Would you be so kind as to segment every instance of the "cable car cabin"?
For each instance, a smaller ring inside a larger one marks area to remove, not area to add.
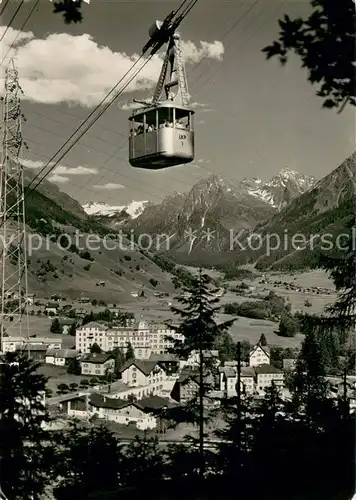
[[[136,110],[130,118],[129,159],[130,164],[134,167],[156,170],[178,165],[189,163],[194,159],[194,134],[193,119],[194,111],[185,107],[174,105],[174,103],[166,102],[162,103],[158,103],[154,106]]]

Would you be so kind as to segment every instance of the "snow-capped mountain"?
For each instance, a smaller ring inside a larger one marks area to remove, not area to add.
[[[265,201],[274,207],[280,210],[289,204],[293,199],[310,190],[316,184],[316,178],[296,172],[286,167],[285,166],[278,174],[268,181],[264,181],[258,178],[254,178],[251,180],[245,178],[242,182],[250,194]]]
[[[104,202],[89,202],[82,207],[88,215],[94,215],[111,216],[116,215],[124,211],[133,219],[139,216],[143,211],[149,202],[147,201],[131,201],[128,205],[116,206],[111,206]]]
[[[264,221],[268,220],[286,206],[294,199],[310,189],[315,183],[314,179],[285,168],[269,181],[263,181],[259,179],[229,180],[215,174],[196,183],[187,194],[176,193],[168,197],[159,205],[153,205],[145,209],[141,215],[129,223],[129,227],[139,233],[147,233],[153,236],[165,234],[170,236],[170,249],[176,253],[189,255],[190,259],[198,252],[200,263],[202,252],[206,254],[206,258],[211,262],[211,253],[225,255],[224,251],[228,249],[231,243],[231,233],[236,234],[243,230],[251,230]],[[194,231],[194,240],[188,241],[187,231]],[[213,237],[207,239],[207,231],[215,233]]]

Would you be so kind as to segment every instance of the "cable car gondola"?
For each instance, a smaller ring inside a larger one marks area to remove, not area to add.
[[[143,106],[133,111],[129,119],[130,123],[129,150],[129,162],[134,167],[155,170],[192,162],[194,158],[194,111],[188,106],[189,94],[180,40],[180,36],[173,31],[168,38],[168,47],[158,82],[151,102],[135,101]],[[158,39],[163,24],[157,21],[151,28],[149,32],[151,39]],[[160,99],[164,91],[164,98]]]

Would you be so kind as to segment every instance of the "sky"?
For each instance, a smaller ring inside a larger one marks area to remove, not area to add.
[[[116,206],[126,204],[133,200],[149,200],[157,204],[174,191],[186,192],[200,179],[216,174],[232,180],[256,177],[268,180],[285,167],[320,178],[338,166],[355,149],[354,112],[348,108],[341,114],[322,108],[322,100],[316,96],[316,88],[310,84],[297,56],[293,56],[284,68],[275,60],[267,61],[261,49],[278,37],[278,20],[286,13],[293,17],[309,15],[308,0],[199,0],[180,27],[192,106],[196,112],[196,157],[192,164],[156,171],[135,169],[128,164],[128,121],[132,99],[151,98],[160,69],[161,60],[158,56],[148,64],[117,100],[65,156],[47,178],[83,204],[89,201],[101,201]],[[0,20],[1,50],[0,74],[2,90],[4,71],[10,56],[14,56],[23,92],[22,107],[26,120],[23,126],[23,135],[30,150],[22,152],[23,165],[37,170],[47,163],[94,108],[130,67],[148,39],[148,28],[157,19],[162,19],[179,4],[179,0],[94,0],[82,7],[83,23],[66,26],[61,15],[53,13],[53,5],[47,0],[40,0],[38,7],[23,27],[35,0],[26,0],[4,36],[5,30],[19,4],[19,0],[10,0]]]

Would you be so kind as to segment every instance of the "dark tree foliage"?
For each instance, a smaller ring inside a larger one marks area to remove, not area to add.
[[[53,333],[61,334],[62,332],[62,328],[58,319],[59,318],[56,318],[54,319],[53,320],[50,328],[50,332]]]
[[[125,355],[125,360],[127,361],[135,358],[135,352],[133,348],[131,343],[129,341]]]
[[[103,426],[88,428],[83,427],[80,423],[73,422],[61,436],[60,445],[57,449],[57,464],[56,473],[59,479],[59,483],[56,492],[56,499],[80,499],[88,498],[88,494],[119,486],[119,476],[120,464],[122,459],[117,440],[109,430]]]
[[[199,368],[195,378],[198,382],[199,389],[196,399],[191,400],[185,409],[186,419],[195,421],[199,426],[199,452],[200,460],[199,471],[202,476],[204,469],[204,446],[206,414],[204,410],[204,402],[211,388],[214,377],[213,361],[207,354],[215,348],[217,342],[233,324],[234,320],[218,324],[215,319],[216,313],[220,310],[219,301],[216,297],[217,289],[213,287],[211,278],[200,271],[198,276],[192,278],[191,283],[183,288],[183,295],[178,300],[182,304],[182,308],[171,307],[172,312],[181,318],[181,322],[178,328],[172,326],[176,332],[182,334],[185,340],[183,341],[171,338],[174,344],[172,352],[182,359],[187,359],[192,350],[199,353]]]
[[[266,337],[264,333],[262,333],[259,340],[259,344],[262,346],[267,346],[268,344]]]
[[[263,49],[268,59],[277,55],[283,65],[287,62],[289,53],[294,52],[301,58],[303,67],[308,70],[308,80],[313,84],[317,84],[319,88],[316,94],[324,99],[323,107],[328,108],[338,107],[341,111],[347,102],[352,105],[356,105],[355,52],[355,30],[356,22],[355,5],[353,0],[310,0],[313,10],[310,16],[305,19],[300,18],[290,19],[286,14],[283,20],[279,21],[280,28],[279,39]]]
[[[62,13],[64,20],[66,24],[76,23],[80,23],[82,20],[82,15],[81,10],[82,4],[82,0],[62,0],[58,2],[54,2],[54,13]]]
[[[46,378],[36,372],[39,365],[22,353],[18,352],[10,352],[2,356],[0,368],[0,477],[2,490],[8,499],[39,499],[50,482],[53,452],[50,434],[42,428],[43,422],[49,422],[49,417],[44,405]]]
[[[70,360],[69,358],[67,370],[68,374],[79,375],[81,374],[81,368],[80,361],[76,358],[71,358]]]
[[[326,380],[326,372],[322,357],[320,344],[314,332],[310,331],[305,337],[297,362],[292,382],[293,388],[293,405],[297,414],[306,415],[308,423],[318,423],[320,414],[324,409],[324,403],[327,399],[328,393],[328,384]]]
[[[124,456],[120,472],[121,484],[125,486],[133,486],[139,484],[144,487],[157,483],[164,477],[164,455],[161,450],[157,438],[148,438],[145,436],[142,438],[136,436],[135,440],[131,442],[125,450]]]
[[[102,349],[100,347],[97,343],[93,343],[95,344],[92,344],[90,348],[90,352],[93,354],[98,354],[102,353]]]

